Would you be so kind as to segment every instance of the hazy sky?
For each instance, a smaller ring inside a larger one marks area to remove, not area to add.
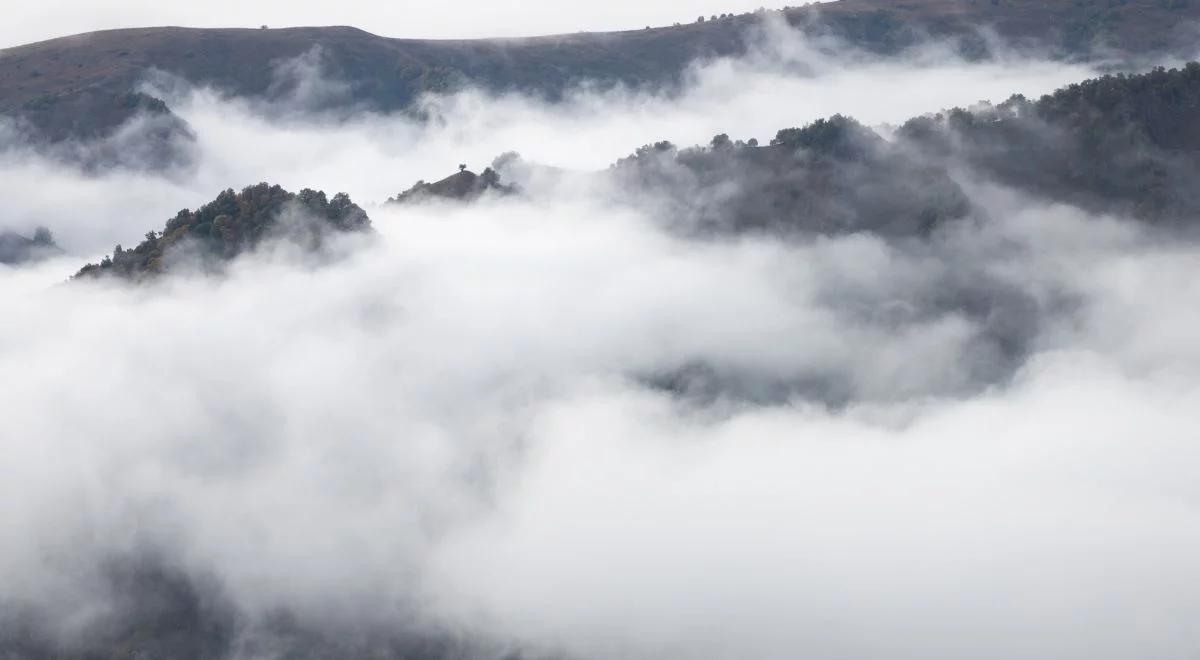
[[[751,11],[764,5],[760,0],[611,0],[607,2],[566,2],[551,0],[462,0],[451,4],[437,0],[403,0],[383,3],[376,0],[348,0],[333,3],[314,0],[260,0],[250,3],[231,0],[214,0],[202,3],[164,2],[152,0],[56,0],[36,3],[6,3],[6,20],[0,23],[0,48],[76,33],[109,28],[160,25],[223,27],[244,26],[352,25],[386,36],[443,38],[535,35],[590,30],[636,29],[648,25],[668,25],[675,22],[693,20],[701,14]]]

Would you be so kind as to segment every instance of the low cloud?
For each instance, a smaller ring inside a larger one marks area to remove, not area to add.
[[[601,169],[645,142],[705,143],[716,133],[762,138],[838,110],[873,124],[1019,91],[1032,96],[1087,73],[1065,64],[859,61],[843,66],[812,51],[803,76],[762,60],[709,63],[680,97],[583,91],[556,105],[472,92],[427,100],[433,123],[377,116],[352,120],[264,119],[253,105],[200,89],[170,103],[197,133],[195,162],[160,176],[123,168],[89,175],[13,149],[0,160],[7,224],[50,226],[73,256],[0,272],[0,402],[0,613],[0,647],[77,649],[127,637],[142,590],[195,606],[171,615],[212,632],[208,652],[243,658],[378,651],[427,642],[429,656],[695,658],[1186,658],[1195,653],[1200,491],[1194,481],[1200,364],[1196,244],[1164,241],[1135,222],[1026,198],[964,171],[953,173],[981,213],[915,245],[865,234],[786,241],[758,235],[699,240],[669,232],[656,214],[578,179],[474,203],[370,207],[376,238],[347,237],[343,258],[312,265],[280,249],[238,259],[222,277],[172,276],[147,285],[62,281],[87,258],[135,238],[227,186],[263,181],[349,192],[364,207],[430,176],[517,149],[532,163],[578,170]],[[699,366],[714,372],[718,387],[700,400],[661,387],[662,377]],[[1023,343],[1015,356],[989,363],[980,342],[1017,334]]]

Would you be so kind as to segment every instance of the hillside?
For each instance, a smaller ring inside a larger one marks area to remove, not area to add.
[[[950,110],[911,119],[889,141],[850,118],[839,116],[780,131],[768,145],[716,136],[709,145],[681,149],[666,141],[645,146],[605,171],[586,175],[611,188],[615,199],[648,209],[674,231],[693,236],[759,233],[780,236],[840,235],[866,232],[890,239],[922,238],[953,221],[976,216],[973,205],[950,172],[972,171],[1034,197],[1195,231],[1200,213],[1200,197],[1193,184],[1200,162],[1200,62],[1177,69],[1158,68],[1141,75],[1110,75],[1071,85],[1033,102],[1017,95],[1000,104]],[[236,194],[230,189],[200,210],[184,211],[135,249],[116,248],[112,257],[81,269],[80,276],[115,274],[138,280],[169,269],[172,255],[228,260],[282,231],[280,219],[290,204],[321,220],[315,229],[354,230],[369,227],[367,216],[343,194],[328,201],[323,193],[303,190],[298,196],[262,183]],[[522,191],[520,156],[505,154],[479,176],[465,169],[433,183],[419,182],[388,202],[409,203],[432,199],[471,201],[490,191],[505,195]],[[309,228],[300,233],[319,239]]]
[[[895,51],[911,45],[926,35],[967,38],[967,47],[986,49],[986,43],[970,34],[981,27],[1012,43],[1046,49],[1057,56],[1137,58],[1170,52],[1183,55],[1193,55],[1197,22],[1200,18],[1200,3],[1188,0],[842,0],[820,5],[820,15],[831,31],[867,48],[883,52]],[[811,22],[814,7],[787,10],[788,21],[798,25]]]
[[[369,217],[343,193],[328,199],[324,192],[306,189],[297,194],[264,182],[236,193],[231,189],[224,191],[213,201],[194,211],[184,209],[168,222],[161,232],[150,231],[143,242],[129,250],[117,245],[111,257],[106,257],[98,264],[88,264],[79,271],[75,278],[93,278],[115,276],[136,281],[151,278],[180,266],[213,269],[269,240],[290,240],[307,250],[317,250],[329,232],[369,231]]]
[[[278,64],[318,49],[326,74],[350,84],[346,103],[362,103],[384,112],[407,108],[420,93],[449,90],[467,82],[498,90],[516,90],[553,96],[575,82],[590,80],[656,85],[679,75],[690,61],[703,56],[736,54],[746,47],[741,33],[748,19],[693,26],[612,34],[592,34],[519,40],[427,41],[384,38],[350,27],[279,29],[190,29],[169,27],[107,31],[53,40],[0,52],[0,114],[23,117],[50,139],[100,136],[137,112],[128,95],[149,70],[155,69],[240,96],[273,98],[287,95],[292,89],[278,74]]]
[[[464,167],[458,173],[432,183],[419,181],[410,188],[389,199],[387,203],[407,203],[439,199],[472,201],[490,190],[502,194],[514,192],[512,188],[500,184],[498,175],[490,166],[478,175]]]
[[[272,29],[193,29],[170,27],[113,30],[61,38],[0,51],[0,114],[21,118],[34,133],[51,140],[103,135],[140,111],[161,111],[155,100],[129,96],[149,71],[157,70],[238,95],[268,98],[285,96],[291,91],[278,66],[318,48],[326,73],[348,83],[347,96],[327,102],[363,105],[386,112],[408,108],[419,94],[472,84],[495,90],[515,90],[552,97],[580,81],[658,86],[676,84],[689,63],[699,58],[742,54],[756,39],[759,16],[746,14],[722,19],[614,33],[583,33],[523,39],[481,40],[420,40],[385,38],[350,27]],[[958,41],[965,54],[986,57],[989,44],[977,33],[984,28],[1008,41],[1036,47],[1060,57],[1090,57],[1103,54],[1132,59],[1192,49],[1193,26],[1200,17],[1200,3],[1186,0],[1078,0],[1070,3],[1029,0],[843,0],[814,6],[790,8],[777,15],[805,33],[837,35],[864,49],[893,54],[932,35]]]
[[[1200,214],[1200,196],[1194,185],[1200,162],[1200,62],[1177,69],[1157,69],[1142,75],[1111,75],[1072,85],[1033,102],[1018,95],[1003,103],[949,111],[911,120],[899,130],[899,139],[935,162],[965,164],[986,176],[1042,198],[1081,206],[1097,212],[1119,214],[1156,222],[1194,227]]]
[[[890,142],[851,118],[836,116],[801,127],[782,129],[768,146],[717,135],[708,146],[681,148],[668,142],[646,145],[597,176],[612,186],[618,198],[649,206],[676,230],[691,234],[763,232],[777,235],[871,233],[894,238],[922,236],[949,221],[970,216],[970,203],[949,172],[971,171],[1040,199],[1193,231],[1200,228],[1200,195],[1194,186],[1200,162],[1200,62],[1175,69],[1157,68],[1139,75],[1113,74],[1073,84],[1034,101],[1017,95],[1001,103],[957,108],[910,119]],[[521,176],[513,171],[520,158],[509,154],[497,161],[485,187],[471,173],[460,173],[433,184],[421,182],[394,201],[408,201],[431,197],[471,200],[487,188],[522,189]]]
[[[945,222],[967,216],[970,206],[965,196],[943,168],[927,166],[852,119],[836,116],[803,127],[781,130],[769,145],[735,142],[725,135],[717,136],[708,147],[679,150],[665,142],[641,148],[635,154],[617,163],[608,173],[622,191],[655,206],[683,232],[700,234],[762,232],[778,235],[812,234],[833,235],[867,232],[894,238],[922,237]]]

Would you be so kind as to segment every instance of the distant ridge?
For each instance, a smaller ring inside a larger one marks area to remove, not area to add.
[[[281,63],[318,51],[323,70],[349,85],[344,98],[325,101],[394,112],[408,108],[420,94],[476,85],[495,91],[518,91],[553,98],[580,81],[637,86],[670,86],[678,83],[690,63],[698,59],[742,54],[756,42],[760,17],[753,13],[666,27],[605,33],[581,33],[521,39],[425,40],[385,38],[351,27],[267,29],[197,29],[170,27],[111,30],[54,39],[0,51],[0,114],[15,118],[26,133],[48,141],[102,137],[158,100],[131,96],[150,70],[157,70],[241,96],[269,98],[288,95],[289,84],[278,75]],[[1200,3],[1187,0],[1076,0],[1068,3],[1037,0],[843,0],[771,12],[805,33],[835,35],[862,49],[894,55],[932,36],[954,42],[970,57],[989,56],[989,33],[1016,44],[1037,48],[1054,57],[1144,59],[1168,54],[1191,55],[1195,50]]]

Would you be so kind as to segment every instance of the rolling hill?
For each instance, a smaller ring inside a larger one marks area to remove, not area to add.
[[[674,85],[695,59],[742,54],[762,36],[756,28],[767,13],[806,33],[837,36],[865,50],[892,55],[933,36],[954,42],[971,57],[987,57],[994,43],[986,35],[1044,51],[1056,57],[1142,59],[1168,54],[1192,54],[1200,3],[1187,0],[1077,0],[1069,3],[1026,0],[840,0],[829,3],[665,27],[610,33],[583,33],[522,39],[472,40],[418,40],[386,38],[347,26],[280,29],[196,29],[165,27],[113,30],[66,37],[0,51],[0,114],[19,119],[27,134],[51,141],[104,136],[138,112],[162,113],[161,101],[136,93],[137,84],[153,71],[168,73],[193,83],[211,85],[233,95],[261,98],[284,97],[292,90],[280,71],[285,62],[316,51],[327,74],[347,83],[346,94],[332,101],[389,112],[407,109],[420,94],[476,85],[493,90],[520,91],[552,98],[580,81],[654,87]]]

